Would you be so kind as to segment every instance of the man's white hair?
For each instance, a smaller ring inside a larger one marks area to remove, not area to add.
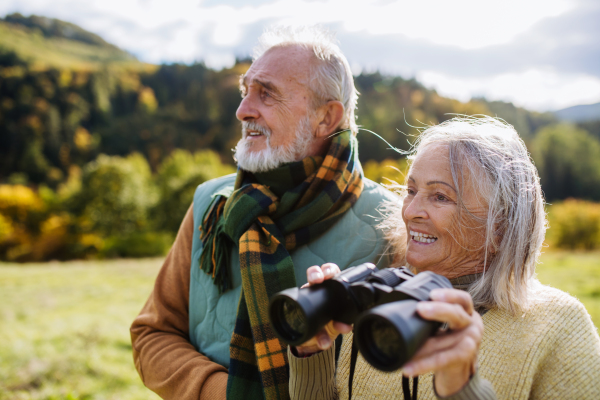
[[[486,267],[481,278],[470,286],[469,291],[473,298],[475,306],[489,308],[495,306],[515,313],[526,309],[531,286],[536,282],[534,275],[536,264],[541,251],[547,224],[543,196],[538,174],[524,143],[512,126],[501,120],[485,116],[475,117],[461,116],[425,129],[414,143],[411,160],[434,145],[444,145],[449,147],[450,167],[455,187],[458,191],[459,213],[466,213],[467,219],[484,229],[483,246],[472,253],[481,255],[481,265]],[[406,246],[406,235],[403,228],[402,209],[398,204],[387,204],[386,209],[392,212],[381,225],[388,230],[388,236],[399,248]],[[473,215],[465,206],[462,200],[466,184],[472,184],[474,191],[488,207],[487,215],[480,217]],[[465,232],[473,227],[461,225],[461,218],[457,218],[459,231]],[[456,238],[460,245],[467,246],[463,238]],[[471,179],[467,179],[467,172]]]
[[[355,110],[358,97],[358,93],[355,87],[352,73],[347,60],[336,43],[335,34],[320,26],[305,26],[301,27],[273,27],[266,30],[259,39],[259,43],[254,50],[254,62],[270,49],[276,47],[283,47],[296,45],[313,51],[316,61],[311,65],[309,86],[313,94],[313,107],[316,108],[329,101],[335,100],[343,103],[345,114],[339,128],[350,129],[355,135],[358,130],[355,119]]]

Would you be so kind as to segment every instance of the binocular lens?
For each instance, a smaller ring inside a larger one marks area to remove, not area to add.
[[[274,326],[276,331],[286,342],[296,344],[297,341],[305,337],[307,328],[307,322],[306,317],[300,305],[292,298],[285,296],[279,296],[273,303],[269,310],[272,314],[272,321],[275,321]]]
[[[301,335],[305,332],[306,328],[306,319],[303,312],[299,306],[295,301],[289,299],[283,300],[282,309],[282,315],[283,319],[288,326],[290,330],[294,331],[297,335]]]
[[[378,315],[370,314],[365,319],[360,321],[355,328],[355,332],[357,343],[361,353],[369,363],[379,369],[386,371],[393,371],[399,368],[407,359],[405,341],[398,329],[393,323],[386,318]]]
[[[416,352],[428,338],[432,336],[441,324],[437,322],[424,320],[418,314],[416,310],[417,300],[405,300],[389,303],[375,307],[361,315],[355,325],[354,332],[358,347],[364,358],[373,366],[384,371],[393,371],[402,367]]]
[[[392,363],[399,359],[403,358],[403,350],[401,345],[402,341],[402,337],[398,333],[397,329],[387,320],[383,319],[378,319],[371,323],[368,335],[370,336],[371,347],[371,351],[377,354],[377,357],[382,359],[387,363]]]

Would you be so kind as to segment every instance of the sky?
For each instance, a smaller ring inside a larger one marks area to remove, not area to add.
[[[575,105],[600,102],[600,0],[291,0],[1,0],[0,16],[16,12],[46,16],[72,22],[133,54],[142,61],[153,63],[202,62],[213,68],[231,67],[237,57],[249,57],[257,39],[266,27],[274,25],[305,25],[320,24],[335,32],[354,73],[379,71],[417,80],[441,94],[464,101],[482,96],[492,100],[510,101],[520,106],[539,111],[551,111]]]

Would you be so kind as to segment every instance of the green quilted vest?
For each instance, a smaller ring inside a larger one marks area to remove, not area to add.
[[[225,187],[234,185],[235,174],[205,182],[198,187],[195,193],[193,206],[194,222],[189,301],[189,323],[190,341],[199,352],[225,367],[229,366],[229,346],[234,327],[241,288],[241,279],[238,249],[235,245],[231,255],[231,272],[233,288],[220,295],[210,276],[200,270],[199,261],[202,250],[199,228],[204,214],[212,199],[212,195]],[[368,179],[364,179],[364,191],[355,205],[331,228],[322,234],[317,240],[296,249],[291,253],[294,265],[297,285],[302,286],[306,281],[306,269],[311,266],[331,262],[335,263],[342,269],[365,262],[373,262],[380,268],[388,267],[390,260],[388,256],[382,256],[386,245],[381,232],[375,229],[377,213],[376,209],[384,199],[391,200],[397,199],[393,194]]]

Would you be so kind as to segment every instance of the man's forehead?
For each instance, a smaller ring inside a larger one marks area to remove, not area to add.
[[[246,73],[242,75],[240,83],[245,86],[254,83],[270,82],[275,85],[283,85],[287,83],[297,83],[306,86],[308,83],[308,76],[310,69],[311,58],[305,49],[297,49],[289,47],[282,48],[275,48],[270,50],[252,64],[250,68]]]

